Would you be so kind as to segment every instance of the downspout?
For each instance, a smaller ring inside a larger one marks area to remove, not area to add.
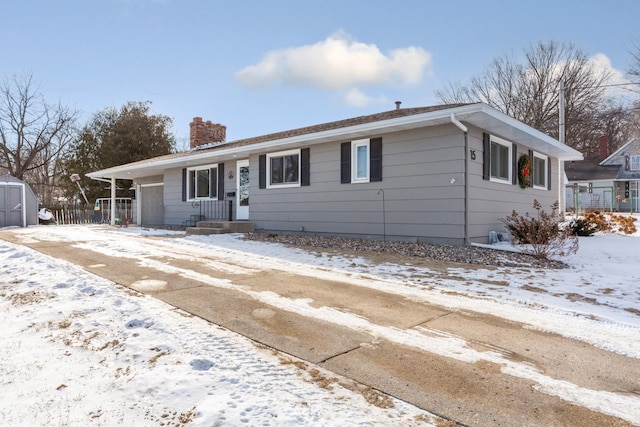
[[[558,210],[558,214],[563,218],[565,217],[566,207],[566,190],[565,185],[566,185],[565,181],[564,162],[558,158],[558,203],[559,203]],[[548,166],[551,167],[551,164]]]
[[[469,245],[470,244],[468,232],[469,216],[468,208],[469,204],[468,200],[469,196],[469,168],[468,161],[469,163],[468,154],[468,128],[464,125],[456,118],[455,113],[451,113],[450,118],[451,122],[463,132],[464,136],[464,196],[463,200],[464,220],[464,245]]]
[[[115,226],[116,224],[115,219],[116,221],[115,215],[116,217],[116,181],[115,177],[111,177],[111,187],[110,220],[110,225]]]
[[[26,185],[27,184],[23,183],[21,184],[22,188],[22,192],[21,190],[22,196],[22,219],[23,227],[27,227],[27,210],[26,189]]]

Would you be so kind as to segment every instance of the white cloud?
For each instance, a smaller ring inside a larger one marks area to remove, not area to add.
[[[385,54],[374,44],[365,44],[352,39],[347,33],[340,31],[330,36],[325,40],[314,44],[267,52],[259,63],[245,67],[236,73],[235,77],[246,87],[260,89],[279,84],[295,86],[315,87],[323,89],[340,89],[363,85],[390,84],[417,84],[421,82],[425,73],[429,73],[428,67],[432,54],[419,47],[410,47],[394,49]]]
[[[345,104],[349,106],[360,107],[365,107],[374,104],[386,104],[388,100],[385,96],[371,97],[367,95],[358,89],[352,88],[345,93],[343,100]]]
[[[624,73],[613,66],[610,59],[604,53],[597,53],[590,58],[589,60],[595,72],[599,75],[609,75],[609,77],[605,83],[607,85],[622,85],[620,86],[614,86],[607,88],[608,95],[618,98],[623,97],[633,96],[633,93],[629,90],[633,87],[626,84],[631,82]]]

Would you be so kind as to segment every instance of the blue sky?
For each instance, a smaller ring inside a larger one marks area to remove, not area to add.
[[[189,123],[195,115],[227,126],[227,141],[393,109],[396,99],[405,107],[439,104],[434,92],[452,82],[464,82],[483,71],[494,57],[520,53],[523,47],[542,41],[572,42],[605,67],[611,67],[619,82],[634,62],[630,53],[640,42],[640,3],[636,0],[614,0],[610,2],[587,0],[486,1],[378,0],[269,1],[141,0],[22,0],[3,3],[2,10],[0,76],[4,79],[17,75],[32,74],[47,102],[60,102],[81,111],[81,124],[105,107],[118,107],[129,101],[152,101],[152,111],[174,118],[173,130],[183,145],[188,136]]]

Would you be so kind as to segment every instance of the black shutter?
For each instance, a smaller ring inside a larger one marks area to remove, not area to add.
[[[533,187],[534,185],[534,155],[533,150],[529,150],[528,153],[529,158],[530,162],[529,173],[529,187]]]
[[[301,149],[300,157],[301,167],[300,165],[301,170],[300,185],[303,186],[310,186],[310,149],[308,148]]]
[[[382,138],[374,138],[370,140],[370,182],[382,181]]]
[[[224,190],[225,170],[224,163],[220,163],[219,165],[218,163],[218,178],[217,199],[220,200],[224,200]]]
[[[182,170],[182,201],[186,201],[187,199],[187,170],[188,169],[184,168]]]
[[[341,160],[340,167],[341,179],[341,183],[351,183],[351,142],[346,142],[341,144]]]
[[[546,165],[547,169],[547,190],[551,190],[551,158],[549,157],[547,157]],[[560,160],[558,160],[558,164],[560,167]]]
[[[266,187],[266,155],[260,155],[259,158],[259,188],[261,189],[265,189]]]
[[[630,169],[630,157],[629,155],[625,155],[625,171],[629,171]]]
[[[518,182],[518,159],[517,148],[515,144],[511,144],[512,148],[512,184],[517,186]]]
[[[491,155],[491,151],[490,135],[487,133],[483,133],[483,180],[490,180],[490,175],[491,167],[490,163]]]

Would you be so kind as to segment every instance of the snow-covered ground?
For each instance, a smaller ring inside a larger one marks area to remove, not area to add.
[[[47,257],[27,248],[0,240],[0,373],[0,424],[14,425],[181,425],[191,422],[195,425],[420,425],[433,420],[429,414],[403,402],[378,396],[344,379],[258,347],[246,339],[88,273],[68,263]],[[633,236],[602,235],[580,239],[580,251],[566,260],[571,268],[560,270],[521,268],[461,268],[436,271],[412,265],[372,264],[366,259],[315,254],[270,243],[247,241],[236,235],[176,237],[153,241],[151,245],[128,245],[126,254],[113,241],[166,232],[136,228],[81,227],[49,226],[15,230],[23,239],[68,240],[76,245],[109,256],[127,256],[151,263],[149,257],[183,253],[214,252],[220,261],[250,257],[252,268],[274,268],[341,280],[455,308],[478,311],[525,323],[530,327],[562,334],[629,357],[640,359],[640,232]],[[640,414],[640,398],[613,396],[612,400],[627,420],[640,423],[640,417],[633,418],[634,407]],[[321,312],[308,310],[308,301],[268,301],[282,308],[319,316]],[[583,398],[585,406],[596,405],[588,401],[604,397],[596,393]],[[354,328],[362,328],[361,320],[344,316],[343,322],[354,321]],[[385,338],[402,340],[400,335]]]

